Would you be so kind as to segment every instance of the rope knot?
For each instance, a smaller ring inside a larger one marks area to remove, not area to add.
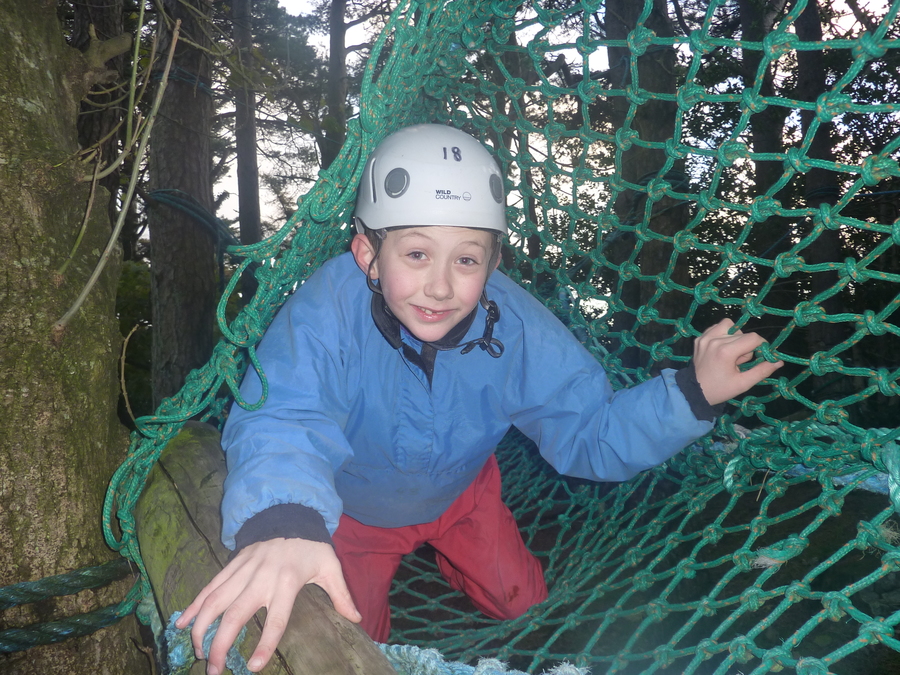
[[[887,47],[883,46],[875,36],[868,32],[859,36],[852,49],[854,55],[858,58],[866,58],[867,60],[879,58],[885,55],[887,51]]]
[[[626,98],[633,104],[639,106],[644,105],[652,99],[652,93],[639,87],[628,85],[625,89]]]
[[[748,662],[754,658],[754,651],[756,648],[755,644],[751,638],[744,636],[739,636],[730,643],[729,648],[729,652],[734,655],[735,659],[739,662],[744,663]]]
[[[821,601],[825,611],[826,617],[832,621],[838,621],[845,616],[848,608],[852,604],[847,596],[841,592],[831,591],[823,594]]]
[[[861,176],[864,182],[868,186],[872,186],[890,177],[896,177],[900,176],[900,164],[895,160],[889,157],[882,155],[873,155],[866,158],[863,162],[861,168]]]
[[[638,57],[643,55],[656,37],[655,32],[644,26],[639,26],[628,34],[627,41],[631,54]]]
[[[839,358],[827,355],[827,353],[817,352],[810,357],[809,365],[810,371],[816,376],[821,376],[831,372],[839,371],[843,364]]]
[[[770,60],[776,60],[782,55],[794,49],[795,44],[799,41],[796,34],[780,31],[768,33],[763,41],[763,49]]]
[[[834,210],[832,205],[824,201],[817,206],[818,210],[814,216],[813,221],[815,225],[821,225],[830,230],[837,230],[841,228],[841,220]]]
[[[686,111],[702,101],[706,92],[703,87],[695,83],[688,83],[679,89],[676,97],[678,106],[681,110]]]
[[[729,167],[738,159],[743,158],[748,156],[748,150],[745,144],[735,140],[731,140],[722,144],[718,150],[717,155],[719,162],[724,166]]]
[[[754,199],[751,205],[751,216],[754,221],[760,223],[765,221],[772,216],[777,215],[781,207],[781,203],[777,200],[771,197],[763,195]]]
[[[625,151],[629,150],[632,146],[634,140],[639,138],[639,134],[633,129],[622,127],[616,131],[615,138],[617,146],[622,150]]]
[[[775,262],[772,266],[772,270],[778,278],[785,279],[790,276],[795,272],[799,272],[806,263],[802,256],[792,254],[794,253],[784,252],[786,253],[779,253],[775,258]]]
[[[706,40],[706,34],[700,29],[696,29],[690,32],[689,39],[692,52],[696,54],[708,54],[715,50],[715,45],[711,42]]]
[[[898,394],[896,380],[900,372],[896,371],[893,373],[886,368],[880,367],[873,375],[870,379],[870,383],[878,388],[879,392],[886,396],[893,396]]]
[[[766,600],[766,593],[760,588],[754,586],[745,590],[741,595],[741,603],[751,611],[755,612],[762,608]]]
[[[831,122],[834,117],[841,115],[852,110],[853,102],[851,98],[848,94],[833,91],[824,93],[818,97],[816,104],[816,116],[819,121],[823,123]]]
[[[848,412],[831,400],[826,400],[819,405],[815,413],[817,420],[824,424],[838,424],[846,421],[849,417]]]
[[[881,336],[887,333],[888,330],[884,323],[877,318],[873,310],[865,310],[863,314],[863,320],[857,323],[859,330],[865,331],[874,336]]]
[[[859,636],[868,643],[873,643],[884,642],[888,639],[893,639],[894,633],[893,626],[887,625],[884,621],[878,620],[867,622],[862,624],[859,629]]]
[[[819,659],[813,658],[801,658],[796,665],[796,671],[797,675],[828,675],[830,672],[827,665]]]
[[[754,113],[759,113],[764,111],[768,106],[763,97],[758,95],[750,89],[744,89],[742,96],[742,106]]]
[[[668,645],[663,645],[652,651],[654,661],[665,669],[666,668],[674,663],[677,657],[674,649]]]
[[[800,174],[806,173],[811,167],[811,165],[802,149],[794,147],[789,148],[785,156],[785,163],[791,167],[795,171]]]

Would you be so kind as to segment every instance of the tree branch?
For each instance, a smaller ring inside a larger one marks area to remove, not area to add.
[[[102,273],[115,248],[120,233],[124,224],[130,203],[137,187],[141,163],[162,98],[165,91],[177,41],[180,29],[180,19],[175,25],[166,65],[159,84],[154,102],[143,133],[140,142],[133,164],[132,174],[128,189],[115,227],[109,238],[106,248],[102,254],[91,276],[79,296],[65,315],[56,322],[53,327],[53,335],[55,340],[60,339],[68,324],[81,307]]]

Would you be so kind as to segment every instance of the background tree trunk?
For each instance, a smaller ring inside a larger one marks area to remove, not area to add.
[[[177,393],[190,371],[206,363],[213,349],[216,299],[216,243],[214,235],[184,211],[157,203],[149,212],[151,251],[151,299],[153,310],[152,374],[154,407],[164,398]],[[209,56],[188,43],[207,46],[210,29],[202,18],[209,16],[210,4],[201,0],[166,0],[163,4],[168,20],[182,19],[182,39],[177,46],[171,74],[151,139],[150,172],[152,189],[178,190],[183,198],[190,198],[209,213],[214,209],[211,179],[210,133],[213,108]],[[164,54],[169,45],[166,38],[159,51]]]
[[[328,82],[326,94],[327,116],[322,120],[323,133],[320,144],[321,164],[322,168],[328,168],[340,152],[346,135],[346,107],[347,85],[346,50],[346,25],[345,20],[346,0],[332,0],[329,11],[329,41]]]
[[[639,227],[643,221],[648,225],[647,240],[642,242],[635,236],[622,237],[622,244],[611,247],[610,256],[618,263],[627,261],[636,246],[641,246],[634,263],[639,266],[643,280],[633,279],[621,284],[621,298],[628,308],[646,306],[661,318],[673,320],[684,316],[691,299],[677,291],[668,291],[653,299],[660,291],[655,277],[668,271],[674,251],[672,243],[657,237],[672,238],[686,224],[687,204],[663,196],[652,208],[653,217],[645,219],[646,193],[628,190],[619,195],[615,209],[623,223]],[[651,97],[637,108],[630,125],[642,141],[661,143],[675,136],[676,103],[656,97],[660,94],[674,94],[676,89],[675,50],[669,46],[653,45],[637,58],[638,82],[631,82],[630,63],[633,57],[628,48],[609,47],[610,86],[615,89],[630,87],[650,92]],[[660,175],[667,158],[664,150],[634,144],[622,153],[621,178],[632,183],[643,184]],[[644,5],[628,0],[608,0],[605,6],[605,26],[608,39],[625,40],[636,27]],[[617,312],[613,319],[615,331],[632,331],[640,343],[648,346],[672,337],[676,332],[674,327],[653,320],[641,326],[632,313]],[[643,25],[658,37],[671,38],[674,34],[665,0],[654,0],[653,9]],[[630,105],[628,98],[614,97],[610,102],[611,116],[615,129],[624,128]],[[654,364],[644,363],[648,352],[631,349],[623,353],[623,362],[630,367],[650,365],[654,371],[672,365],[666,360]],[[679,284],[691,286],[688,266],[683,258],[673,268],[669,278]],[[677,186],[676,175],[684,171],[683,161],[676,161],[666,179]],[[691,343],[682,339],[673,349],[674,353],[690,353]]]
[[[250,74],[255,67],[252,54],[253,46],[251,0],[234,0],[232,6],[233,35],[238,54],[238,71],[232,73],[232,79],[235,84],[235,138],[239,208],[240,241],[245,245],[259,242],[262,237],[260,218],[259,180],[256,123],[256,94]],[[258,286],[252,270],[246,270],[241,281],[243,300],[246,304]]]
[[[63,278],[55,273],[69,254],[82,222],[90,186],[78,179],[92,171],[73,159],[78,148],[76,122],[78,103],[91,83],[81,53],[66,46],[52,0],[0,0],[0,163],[0,365],[3,405],[0,423],[0,586],[34,580],[116,558],[103,542],[99,520],[106,483],[125,454],[127,439],[116,418],[117,385],[116,364],[121,339],[113,311],[118,265],[112,263],[76,317],[64,332],[53,337],[52,326],[78,295],[109,235],[105,191],[96,198],[85,236]],[[130,619],[83,638],[0,656],[0,672],[22,675],[55,673],[82,674],[149,672],[148,662],[131,641],[137,634],[134,619]],[[101,589],[0,611],[0,630],[68,617],[121,601],[132,579]]]

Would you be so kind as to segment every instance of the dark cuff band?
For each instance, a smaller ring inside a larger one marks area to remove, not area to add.
[[[253,516],[243,524],[235,537],[235,549],[232,556],[253,543],[279,538],[296,538],[332,544],[331,538],[322,515],[314,509],[300,504],[280,504],[271,507]]]
[[[687,367],[676,372],[675,380],[688,402],[692,412],[698,420],[712,422],[723,413],[725,404],[721,403],[714,406],[709,404],[696,377],[694,365],[692,361]]]

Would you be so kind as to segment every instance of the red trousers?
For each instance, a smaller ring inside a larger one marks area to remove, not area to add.
[[[362,617],[362,627],[375,641],[386,642],[390,632],[389,589],[402,557],[428,542],[435,549],[439,571],[452,587],[466,594],[481,612],[495,619],[514,619],[548,596],[540,562],[526,549],[511,512],[500,499],[500,474],[495,456],[491,456],[473,483],[456,499],[442,516],[430,523],[394,528],[369,527],[343,514],[333,540],[349,590]]]

